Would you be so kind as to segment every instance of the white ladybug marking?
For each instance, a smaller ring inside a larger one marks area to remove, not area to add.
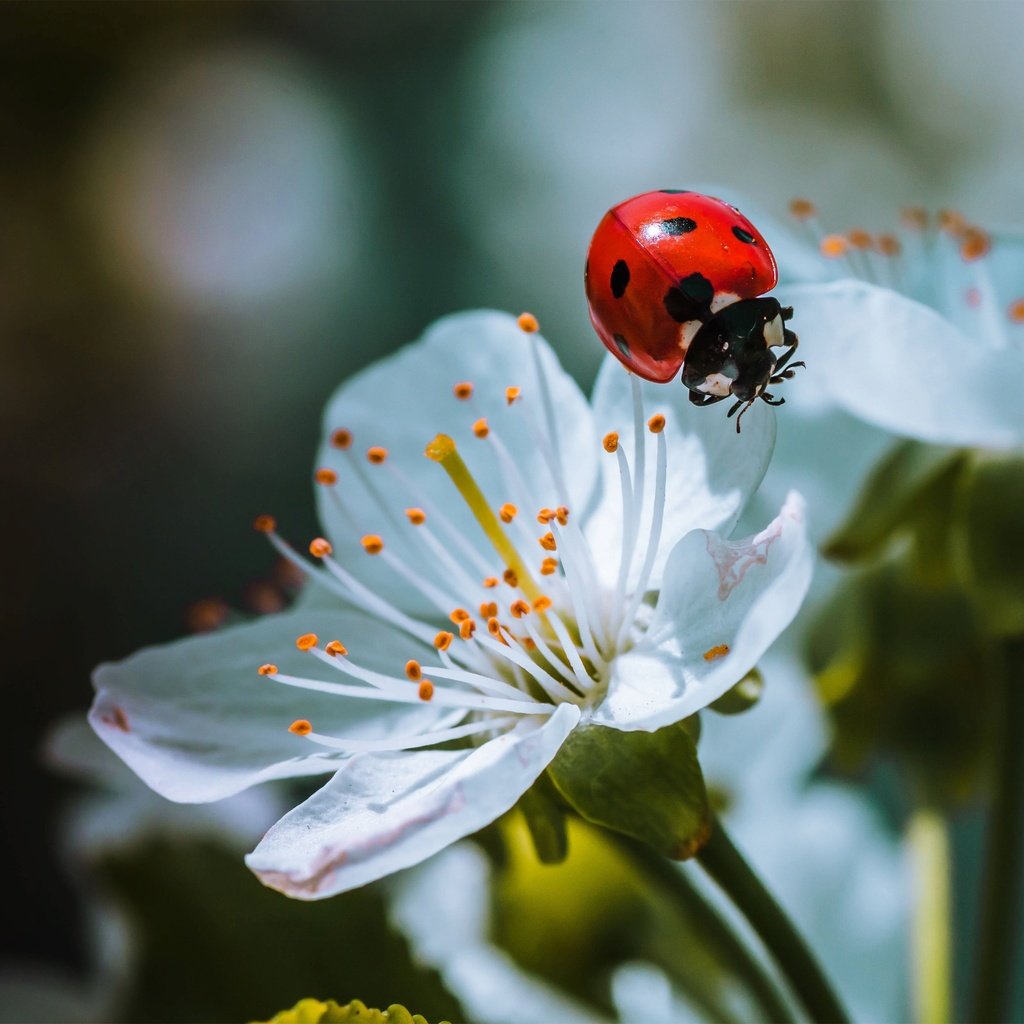
[[[694,337],[703,325],[700,321],[688,321],[680,325],[678,336],[678,345],[684,357]]]
[[[709,374],[700,385],[697,390],[704,393],[720,397],[728,396],[731,392],[731,387],[733,383],[732,379],[721,373]]]
[[[740,300],[739,295],[735,293],[725,292],[717,292],[714,296],[710,304],[710,309],[712,314],[716,314],[724,308]]]
[[[774,319],[765,324],[763,334],[768,347],[782,347],[785,343],[783,321],[781,315],[777,315]]]

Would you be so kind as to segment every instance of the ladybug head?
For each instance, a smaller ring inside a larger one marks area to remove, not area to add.
[[[713,404],[731,396],[737,400],[729,412],[730,417],[743,407],[748,407],[759,398],[772,405],[782,405],[785,399],[773,397],[767,390],[769,384],[777,384],[792,377],[794,369],[805,364],[789,362],[798,345],[797,335],[784,326],[793,314],[792,307],[782,307],[776,299],[768,297],[738,301],[727,306],[704,322],[687,349],[681,380],[690,391],[690,401],[697,405]],[[787,350],[780,355],[772,350],[780,348]]]

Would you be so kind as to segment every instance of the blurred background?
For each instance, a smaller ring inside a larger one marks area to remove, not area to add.
[[[609,205],[647,189],[718,183],[781,218],[793,195],[814,199],[827,227],[886,230],[905,204],[958,207],[988,227],[1020,221],[1024,5],[1012,2],[487,3],[7,3],[0,10],[0,440],[6,549],[0,595],[8,685],[17,709],[4,744],[4,878],[9,880],[3,962],[86,968],[84,914],[69,873],[65,809],[73,788],[40,764],[42,736],[60,715],[87,708],[92,666],[244,612],[273,610],[288,594],[266,547],[248,527],[254,514],[271,510],[296,537],[315,531],[309,474],[323,402],[340,380],[417,335],[437,315],[474,305],[533,311],[568,368],[588,387],[603,352],[588,324],[580,277],[589,234]]]

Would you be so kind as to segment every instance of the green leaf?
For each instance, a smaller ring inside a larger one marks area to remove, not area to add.
[[[321,1001],[311,998],[301,999],[292,1009],[279,1012],[265,1024],[428,1024],[425,1018],[418,1014],[413,1015],[403,1006],[393,1004],[383,1011],[369,1008],[358,999],[342,1007],[333,1000]]]
[[[764,688],[764,677],[758,669],[754,668],[728,691],[709,705],[710,710],[725,715],[733,715],[742,713],[752,708],[760,701]]]
[[[969,589],[979,606],[985,628],[997,636],[1024,637],[1024,455],[1013,455],[979,455],[973,462],[963,481],[962,490],[964,567]]]
[[[592,724],[578,727],[565,742],[548,770],[557,789],[574,809],[587,820],[641,840],[673,859],[687,859],[697,852],[710,835],[710,814],[707,796],[693,740],[684,722],[653,732],[626,732]]]
[[[541,863],[551,865],[562,863],[568,854],[568,840],[565,809],[558,792],[545,772],[519,801],[518,806],[523,814],[533,842],[537,856]]]
[[[923,444],[915,440],[897,443],[874,469],[846,521],[823,546],[826,557],[841,561],[851,562],[869,559],[881,553],[898,533],[911,526],[917,512],[929,504],[929,489],[947,474],[955,474],[965,458],[963,450]]]

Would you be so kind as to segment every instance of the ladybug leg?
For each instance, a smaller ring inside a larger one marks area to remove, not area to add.
[[[741,420],[746,411],[755,403],[756,397],[749,400],[739,400],[733,405],[729,411],[728,416],[730,418],[739,410],[740,410],[736,420],[736,432],[738,435],[741,431]]]
[[[776,363],[773,372],[777,373],[784,368],[798,348],[799,341],[797,334],[786,330],[785,335],[785,341],[787,350]],[[793,365],[803,365],[801,362]]]
[[[691,390],[688,394],[690,403],[700,407],[718,403],[728,396],[719,396]]]
[[[784,397],[776,398],[767,392],[763,392],[759,397],[771,406],[780,406],[784,404],[786,400]]]
[[[792,379],[795,375],[795,370],[806,365],[803,361],[799,361],[790,365],[787,369],[780,373],[775,374],[769,378],[769,384],[777,384],[787,380]]]
[[[780,311],[783,321],[789,321],[794,316],[794,311],[792,305],[787,307],[780,307]]]

